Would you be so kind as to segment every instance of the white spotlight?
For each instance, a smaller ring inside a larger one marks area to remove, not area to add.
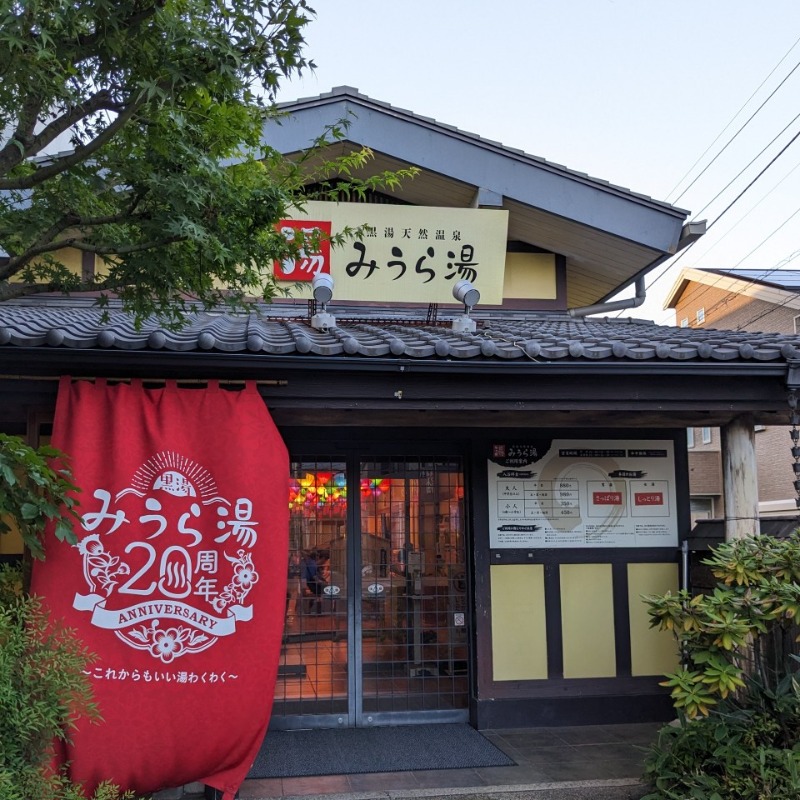
[[[480,292],[474,287],[470,281],[466,279],[461,279],[453,287],[452,293],[455,299],[464,304],[464,313],[453,320],[452,329],[457,332],[462,333],[467,332],[474,333],[476,329],[476,323],[469,315],[472,309],[480,301]]]
[[[326,304],[332,300],[334,283],[332,276],[326,273],[317,273],[312,280],[312,293],[315,300],[322,304],[324,312]]]
[[[472,309],[480,301],[480,293],[472,284],[468,279],[460,279],[454,286],[452,291],[454,298],[465,305],[467,311]]]
[[[327,304],[331,301],[333,294],[334,282],[332,276],[326,273],[317,273],[312,280],[312,293],[314,300],[321,304],[321,312],[314,314],[311,320],[311,326],[316,329],[325,331],[336,326],[336,320],[334,316],[326,311]]]

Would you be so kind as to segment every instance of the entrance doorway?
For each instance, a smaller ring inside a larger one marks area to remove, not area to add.
[[[468,720],[469,618],[467,603],[463,465],[460,458],[435,458],[400,456],[343,459],[295,456],[292,460],[290,494],[290,551],[284,639],[271,726],[275,728],[362,726],[400,723]]]

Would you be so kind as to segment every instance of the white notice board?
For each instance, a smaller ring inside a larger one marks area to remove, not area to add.
[[[527,548],[678,547],[678,535],[675,480],[674,444],[672,440],[591,440],[554,439],[535,442],[494,444],[488,463],[490,548]]]

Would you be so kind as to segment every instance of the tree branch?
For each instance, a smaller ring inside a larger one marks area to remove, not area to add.
[[[59,234],[71,228],[93,228],[107,225],[146,220],[151,218],[151,214],[147,212],[135,213],[136,208],[143,198],[141,194],[136,194],[126,210],[113,214],[103,216],[82,218],[73,212],[65,214],[38,237],[34,245],[23,252],[8,257],[5,263],[0,262],[0,279],[9,278],[21,271],[36,256],[73,246],[80,240],[78,236],[65,239],[56,239]]]
[[[151,249],[186,240],[186,236],[171,236],[140,243],[120,247],[96,245],[84,241],[78,236],[53,240],[28,248],[24,252],[9,258],[3,265],[0,261],[0,280],[6,280],[18,274],[34,259],[38,256],[59,251],[66,248],[71,248],[104,256],[127,255]],[[65,224],[61,230],[71,227],[71,224]],[[58,225],[51,226],[51,230],[57,229]],[[123,217],[118,221],[123,221],[129,217]],[[109,217],[109,222],[115,221]]]
[[[120,112],[112,123],[86,145],[78,148],[68,155],[56,159],[47,166],[39,167],[33,174],[16,178],[0,178],[0,190],[19,190],[30,189],[63,172],[73,166],[87,159],[109,141],[121,129],[126,125],[136,112],[144,103],[144,96],[140,95],[136,100],[131,101],[127,108]],[[103,105],[99,104],[86,113],[66,115],[50,125],[60,128],[64,119],[73,120],[58,132],[66,130],[79,120],[98,110],[103,110]],[[14,165],[20,163],[24,156],[17,151],[5,159]],[[0,175],[9,170],[8,166],[0,160]],[[95,98],[104,93],[100,92]],[[77,108],[83,108],[86,104]]]
[[[99,255],[127,255],[148,250],[183,241],[188,237],[175,235],[136,244],[118,247],[94,245],[78,240],[71,242],[67,245],[86,252],[90,252]]]
[[[20,272],[36,257],[48,253],[75,246],[75,241],[68,238],[55,241],[51,240],[47,241],[43,241],[44,237],[40,237],[41,244],[32,246],[21,253],[10,257],[4,264],[0,264],[0,280],[6,280],[12,278]],[[55,224],[50,230],[56,229],[59,224]],[[63,230],[69,225],[61,228]],[[55,231],[56,235],[60,231]]]
[[[9,170],[40,152],[56,138],[82,119],[101,110],[119,110],[119,104],[111,102],[111,94],[106,88],[94,94],[85,101],[74,106],[62,115],[57,117],[34,137],[32,134],[42,110],[41,103],[34,108],[34,98],[31,97],[24,107],[17,130],[0,152],[0,174],[4,174]],[[34,117],[27,123],[24,116],[35,111]],[[28,136],[24,134],[24,127],[31,127]],[[18,134],[23,128],[23,135]],[[22,149],[15,145],[22,144]]]
[[[0,172],[4,169],[3,165],[9,157],[17,156],[16,163],[20,163],[28,151],[28,144],[32,139],[36,124],[42,109],[42,100],[31,95],[21,109],[16,130],[0,151]],[[22,149],[16,145],[21,143]]]
[[[151,218],[150,212],[144,212],[137,214],[133,212],[138,203],[135,203],[128,209],[117,214],[103,216],[82,218],[77,218],[74,227],[82,228],[97,227],[105,225],[116,224],[128,222],[135,222]]]
[[[120,23],[120,27],[126,29],[134,35],[133,29],[137,28],[145,21],[152,17],[158,9],[164,7],[166,0],[157,0],[153,4],[137,12],[126,18],[124,22]],[[78,36],[77,42],[80,48],[91,50],[105,35],[105,31],[100,31],[96,30],[92,33]]]

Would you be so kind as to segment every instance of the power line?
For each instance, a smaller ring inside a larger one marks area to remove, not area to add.
[[[702,258],[705,258],[739,225],[752,213],[800,167],[799,161],[779,182],[763,195],[761,199],[739,218],[725,233],[718,237],[716,241],[704,252]]]
[[[785,226],[790,221],[800,212],[800,206],[794,212],[767,236],[752,250],[738,261],[731,269],[735,269],[754,253]],[[777,267],[767,273],[768,274],[777,271],[778,267]]]
[[[728,205],[717,217],[714,221],[707,226],[706,233],[713,228],[720,220],[746,193],[788,149],[800,136],[799,130],[792,138],[767,164],[753,179]],[[668,269],[672,268],[689,250],[694,243],[699,240],[695,240],[677,256],[677,258],[662,271],[651,283],[646,286],[646,290],[649,290],[657,281],[661,279]]]
[[[791,214],[770,233],[760,241],[758,245],[731,267],[728,269],[733,270],[737,268],[748,258],[791,221],[800,211],[799,207]],[[695,298],[696,302],[700,300],[702,296],[715,287],[726,276],[719,276],[712,284],[706,285],[704,290]],[[787,263],[785,259],[772,269],[764,271],[758,280],[762,280],[777,271]],[[722,301],[718,301],[717,304],[711,306],[706,313],[711,313]],[[756,279],[751,279],[747,285],[755,283]]]
[[[746,280],[744,284],[743,290],[767,280],[772,275],[788,264],[797,257],[799,251],[796,251],[789,256],[783,259],[774,267],[761,273],[758,278],[751,278]],[[719,308],[728,302],[729,296],[724,296],[711,305],[705,312],[707,318]],[[704,291],[697,296],[693,301],[698,302],[707,291],[713,288],[722,280],[726,277],[736,277],[729,275],[720,275],[714,283],[705,287]],[[785,224],[800,211],[799,207],[783,224]]]
[[[771,139],[769,143],[762,148],[720,191],[699,211],[692,217],[695,219],[706,211],[710,205],[714,203],[757,159],[765,153],[767,149],[773,145],[800,116],[799,112],[782,130]]]
[[[711,224],[707,226],[707,231],[714,227],[746,193],[788,149],[800,136],[799,130],[789,141],[765,166],[728,205],[716,218]]]
[[[702,171],[680,195],[674,202],[678,202],[683,196],[738,136],[800,66],[800,60],[795,65],[776,87]],[[800,135],[800,131],[788,142],[726,207],[706,229],[706,233],[727,214],[796,140]],[[800,113],[789,123],[719,192],[692,218],[695,219],[713,203],[739,177],[800,117]],[[798,38],[731,120],[698,160],[687,173],[687,176],[691,171],[752,99],[786,59],[791,52],[800,42]],[[697,240],[695,240],[678,254],[670,263],[666,264],[659,274],[644,287],[647,292],[672,269],[691,249]],[[787,219],[781,226],[749,253],[748,257],[790,220]],[[674,192],[686,176],[684,176],[670,193]],[[620,316],[623,311],[618,311],[616,317]],[[740,260],[737,265],[743,262]]]
[[[706,233],[709,231],[730,211],[767,171],[794,143],[800,136],[800,131],[798,131],[765,166],[723,210],[711,224],[707,226]],[[696,238],[689,246],[684,248],[671,263],[666,265],[662,271],[648,284],[645,287],[645,291],[649,291],[658,281],[687,254],[698,240]],[[622,312],[617,312],[618,318]]]
[[[701,257],[705,257],[728,235],[768,197],[800,167],[800,161],[752,207],[721,237]],[[744,257],[729,269],[735,269],[754,253],[791,220],[800,210],[800,208],[794,212]],[[710,284],[706,284],[698,296],[694,298],[695,302],[699,301],[704,295],[722,281],[725,276],[720,275]],[[795,254],[780,262],[771,270],[766,271],[762,278],[778,270],[787,263],[795,258]],[[677,260],[666,267],[664,273],[677,263]],[[668,321],[670,317],[666,316],[661,320],[663,324]],[[650,285],[654,284],[663,275],[659,275]]]
[[[710,167],[772,98],[788,79],[800,66],[799,61],[778,85],[713,158],[672,203],[677,203]],[[800,41],[799,37],[776,65],[727,124],[714,140],[669,193],[667,199],[669,198],[731,125],[753,98],[761,89]]]
[[[748,321],[737,326],[737,330],[743,330],[757,322],[759,320],[771,313],[778,310],[786,305],[793,299],[797,299],[797,295],[787,297],[784,301],[777,305],[771,306]],[[800,249],[791,255],[785,263],[789,263],[800,255]]]

